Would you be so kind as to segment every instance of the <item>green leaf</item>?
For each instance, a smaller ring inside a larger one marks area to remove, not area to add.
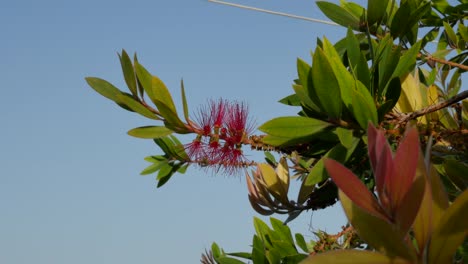
[[[448,38],[451,42],[452,43],[456,45],[458,43],[458,39],[456,34],[452,27],[447,23],[448,22],[443,21],[443,25]]]
[[[288,96],[287,96],[278,101],[280,103],[291,106],[301,106],[301,102],[300,98],[297,94],[293,94]]]
[[[176,108],[170,93],[166,86],[157,76],[153,76],[152,79],[152,93],[154,97],[152,100],[159,110],[159,105],[162,103],[174,113],[177,114]]]
[[[392,79],[394,77],[400,77],[400,78],[406,75],[410,72],[414,70],[416,62],[417,57],[419,53],[421,45],[421,41],[419,41],[416,43],[406,52],[404,54],[400,59],[392,75]]]
[[[369,25],[373,25],[375,23],[380,24],[384,16],[385,15],[389,0],[368,0],[367,16],[367,20],[369,24]]]
[[[445,212],[435,229],[432,235],[428,252],[429,258],[428,256],[429,263],[451,263],[454,255],[457,249],[463,242],[466,238],[468,227],[467,215],[468,209],[468,191],[466,190],[461,194],[457,198]]]
[[[336,129],[336,134],[337,134],[341,144],[348,149],[352,147],[354,142],[353,132],[352,130],[339,127],[337,128]]]
[[[291,231],[288,226],[283,224],[283,222],[279,220],[272,217],[270,219],[271,225],[274,231],[280,236],[282,241],[287,242],[291,245],[294,246],[294,241],[292,236]]]
[[[342,100],[344,104],[348,107],[351,102],[350,99],[351,92],[350,92],[352,85],[353,87],[354,79],[352,75],[351,75],[343,64],[340,56],[333,45],[327,40],[329,39],[324,38],[323,43],[323,54],[325,55],[326,61],[322,62],[330,67],[333,73],[328,78],[332,80],[317,86],[316,85],[316,90],[321,89],[321,93],[317,92],[320,97],[327,89],[336,89],[335,86],[339,87],[338,91],[334,97],[334,100],[338,106],[336,107],[341,107],[341,103],[338,101]],[[318,62],[314,60],[314,67]],[[314,74],[314,80],[316,77]]]
[[[401,4],[401,5],[397,10],[392,21],[391,28],[390,26],[390,31],[394,39],[395,38],[402,36],[408,29],[412,27],[412,25],[409,25],[408,22],[410,18],[411,13],[411,9],[410,5],[407,0]]]
[[[326,122],[319,120],[311,118],[298,116],[292,116],[290,117],[279,117],[268,121],[259,127],[259,130],[267,134],[278,138],[291,139],[301,138],[314,135],[320,132],[324,129],[331,125]]]
[[[268,262],[266,262],[265,255],[265,247],[264,243],[260,237],[256,235],[255,234],[253,238],[252,255],[252,259],[253,263],[257,264],[268,264]]]
[[[237,259],[232,258],[224,256],[217,258],[217,263],[220,264],[245,264],[245,263]]]
[[[117,98],[120,103],[121,104],[125,105],[129,109],[141,115],[151,119],[157,120],[161,120],[158,116],[143,105],[128,94],[124,93],[120,93],[122,94],[117,95]]]
[[[134,97],[137,97],[137,87],[135,73],[130,57],[124,49],[122,49],[122,54],[120,55],[119,53],[119,57],[124,77],[126,83],[129,89]]]
[[[329,178],[329,175],[325,169],[324,164],[324,158],[331,158],[337,160],[341,162],[345,162],[346,152],[347,154],[346,148],[341,145],[342,144],[338,144],[330,149],[314,166],[310,171],[306,178],[303,182],[298,196],[298,203],[301,204],[306,201],[315,188],[315,185]]]
[[[459,23],[458,26],[458,31],[460,34],[460,35],[465,42],[468,42],[468,29],[467,27],[462,24],[464,23]]]
[[[158,138],[166,136],[174,132],[163,126],[143,126],[145,127],[140,127],[132,129],[127,133],[131,136],[133,136],[138,138],[151,139]]]
[[[271,230],[268,226],[267,224],[266,224],[260,219],[256,217],[254,217],[254,227],[256,231],[256,233],[261,239],[264,243],[268,243],[268,241],[266,238],[270,232]],[[271,245],[272,244],[268,245],[271,246]]]
[[[315,91],[320,101],[321,106],[329,117],[338,119],[341,117],[342,105],[341,95],[340,90],[340,86],[332,68],[329,61],[324,53],[323,49],[317,48],[314,54],[313,60],[312,73],[313,79],[312,79]]]
[[[140,174],[142,176],[151,174],[157,171],[163,166],[167,163],[167,161],[163,161],[161,162],[157,162],[152,164],[143,170]]]
[[[190,119],[189,118],[189,113],[188,106],[185,93],[184,84],[182,79],[181,82],[181,94],[183,106],[184,116],[187,123],[189,123]]]
[[[214,242],[213,242],[211,246],[211,252],[213,253],[213,257],[216,259],[220,257],[222,254],[222,252],[218,245]]]
[[[324,1],[317,1],[316,3],[317,5],[324,14],[330,19],[336,23],[345,27],[350,27],[354,29],[354,30],[358,30],[359,29],[359,25],[360,19],[353,14],[342,7],[332,3]]]
[[[230,255],[231,256],[243,258],[248,259],[252,259],[252,255],[251,253],[243,252],[233,252],[231,253],[226,253],[226,255]]]
[[[378,121],[377,110],[373,99],[369,92],[366,88],[360,81],[356,81],[356,89],[352,91],[352,100],[351,111],[358,122],[362,129],[366,130],[369,123],[370,122],[375,125],[376,125]]]
[[[353,69],[354,78],[360,80],[366,87],[370,88],[370,73],[367,61],[360,49],[360,43],[358,39],[351,29],[349,27],[348,30],[346,39],[347,47],[347,54],[349,62],[350,68]],[[344,96],[347,96],[342,88],[341,92],[343,100],[347,106]],[[340,79],[337,75],[337,77],[340,82]],[[341,83],[339,87],[342,87]]]
[[[155,100],[155,103],[160,113],[164,118],[166,127],[180,134],[184,134],[189,133],[191,132],[180,119],[175,111],[174,113],[171,108],[170,108],[164,103],[158,100]]]
[[[302,234],[298,233],[296,233],[295,236],[296,244],[305,252],[309,252],[306,241],[305,240]]]
[[[121,91],[110,83],[105,80],[99,78],[93,77],[87,77],[85,79],[90,86],[97,92],[103,96],[117,103],[120,103],[118,96],[123,93]]]
[[[135,58],[134,63],[134,67],[138,82],[151,100],[153,101],[154,97],[152,87],[152,76]],[[142,97],[143,99],[143,94]]]
[[[308,258],[304,260],[301,264],[352,264],[356,263],[365,264],[407,264],[411,263],[406,260],[399,258],[392,258],[384,255],[380,253],[376,252],[361,250],[334,250],[323,253],[309,256]]]
[[[318,105],[318,97],[314,94],[309,93],[302,85],[297,85],[295,84],[292,86],[296,94],[295,94],[298,98],[299,99],[302,106],[311,110],[314,114],[318,115],[321,111],[319,106]],[[314,100],[316,101],[314,103],[313,99]]]
[[[464,164],[461,162],[454,160],[446,160],[443,165],[446,173],[448,177],[454,184],[458,189],[462,191],[466,189],[468,186],[468,166]]]

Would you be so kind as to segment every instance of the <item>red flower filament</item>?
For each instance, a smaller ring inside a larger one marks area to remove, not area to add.
[[[203,166],[207,165],[216,166],[221,169],[230,174],[234,172],[239,168],[247,166],[249,162],[245,157],[241,148],[246,142],[253,131],[253,125],[248,116],[248,107],[243,103],[236,102],[230,103],[220,98],[218,101],[211,100],[208,107],[204,107],[200,108],[197,118],[197,126],[194,130],[198,135],[196,140],[189,144],[185,145],[186,151],[192,162],[197,163]]]

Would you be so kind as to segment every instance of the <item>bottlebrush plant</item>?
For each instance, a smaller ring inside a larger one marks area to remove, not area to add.
[[[133,61],[124,49],[119,57],[128,91],[123,91],[101,78],[89,77],[85,80],[96,91],[121,107],[152,120],[150,125],[128,130],[130,136],[153,140],[164,153],[144,158],[151,164],[142,171],[142,175],[156,174],[157,186],[162,187],[175,173],[185,173],[189,166],[198,165],[218,173],[246,174],[249,199],[253,209],[261,215],[287,214],[284,225],[305,211],[323,209],[336,203],[340,199],[351,224],[335,235],[317,231],[317,241],[305,242],[303,236],[297,234],[295,244],[288,229],[280,227],[277,220],[271,220],[272,229],[258,219],[253,221],[258,228],[252,244],[252,253],[226,253],[216,245],[203,258],[202,263],[240,263],[239,257],[257,263],[296,263],[307,257],[305,263],[355,263],[361,261],[369,263],[449,263],[455,250],[462,243],[466,235],[468,170],[468,91],[462,89],[462,76],[468,69],[468,30],[466,24],[467,0],[448,1],[444,0],[368,0],[367,7],[341,0],[339,5],[317,0],[318,7],[332,21],[348,29],[344,37],[333,44],[326,38],[318,39],[310,59],[297,59],[297,77],[292,84],[292,93],[279,102],[297,108],[296,116],[280,116],[267,121],[256,128],[250,118],[246,104],[223,99],[211,100],[190,115],[183,81],[181,87],[182,115],[178,112],[168,88],[158,77],[148,72],[135,55]],[[249,149],[264,152],[266,163],[247,159],[243,151]],[[456,263],[468,262],[468,242],[458,249]],[[192,140],[182,143],[177,139],[176,134],[191,134]],[[290,192],[291,179],[298,179],[298,194]],[[317,254],[334,248],[340,251]],[[395,155],[390,150],[398,145]],[[420,146],[426,149],[422,156]],[[361,250],[363,246],[374,251]],[[409,123],[412,128],[404,132]]]

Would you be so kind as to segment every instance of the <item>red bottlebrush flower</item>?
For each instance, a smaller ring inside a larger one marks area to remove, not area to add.
[[[251,121],[248,117],[248,107],[244,103],[240,103],[236,102],[236,103],[229,105],[229,111],[228,116],[226,122],[228,140],[236,144],[240,144],[247,138],[248,138],[253,131],[253,125]]]
[[[209,101],[209,106],[201,107],[197,116],[197,122],[201,130],[201,134],[205,136],[209,136],[213,133],[218,133],[219,128],[223,125],[225,119],[226,109],[227,104],[225,100],[219,98],[218,102],[213,100]]]
[[[202,141],[200,136],[198,136],[195,140],[190,143],[185,145],[184,147],[188,155],[192,161],[196,161],[197,162],[202,160],[205,159],[206,155],[205,145]]]
[[[221,99],[217,102],[211,101],[210,107],[212,116],[213,125],[215,129],[216,130],[220,128],[223,125],[225,117],[227,103],[222,99]],[[215,131],[216,134],[219,131]]]
[[[222,99],[209,101],[209,105],[201,108],[198,113],[196,122],[198,127],[195,132],[198,134],[197,140],[185,146],[187,153],[193,162],[203,166],[209,165],[217,167],[227,173],[232,174],[239,168],[247,166],[249,162],[245,157],[241,149],[242,145],[253,131],[253,125],[248,116],[248,107],[243,103],[236,102],[230,103]]]

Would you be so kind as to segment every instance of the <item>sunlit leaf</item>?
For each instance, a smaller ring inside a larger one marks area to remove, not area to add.
[[[310,256],[299,264],[353,264],[357,263],[362,264],[410,264],[411,262],[401,258],[392,258],[377,252],[368,251],[362,250],[334,250],[323,253]]]
[[[315,91],[320,101],[321,106],[327,114],[329,116],[332,118],[341,118],[342,105],[340,89],[340,86],[336,77],[334,73],[331,65],[327,57],[324,53],[322,49],[317,48],[314,54],[313,59],[314,63],[312,67],[312,79]]]
[[[143,127],[140,127],[132,129],[128,131],[128,134],[135,137],[147,139],[151,139],[163,137],[171,134],[173,131],[163,126],[147,126]]]
[[[450,206],[440,220],[432,235],[428,252],[429,258],[428,256],[429,263],[450,263],[457,249],[463,242],[465,240],[468,233],[468,223],[467,219],[468,215],[468,191],[465,190]]]
[[[323,121],[311,118],[304,117],[298,116],[292,116],[290,117],[279,117],[268,121],[259,127],[259,129],[267,134],[278,138],[282,138],[287,140],[306,137],[311,136],[320,132],[327,127],[331,125]]]
[[[356,30],[359,29],[359,25],[360,19],[350,12],[345,9],[344,8],[332,3],[324,1],[317,1],[316,3],[317,5],[324,14],[330,19],[338,24],[339,24],[346,27],[351,27]]]

